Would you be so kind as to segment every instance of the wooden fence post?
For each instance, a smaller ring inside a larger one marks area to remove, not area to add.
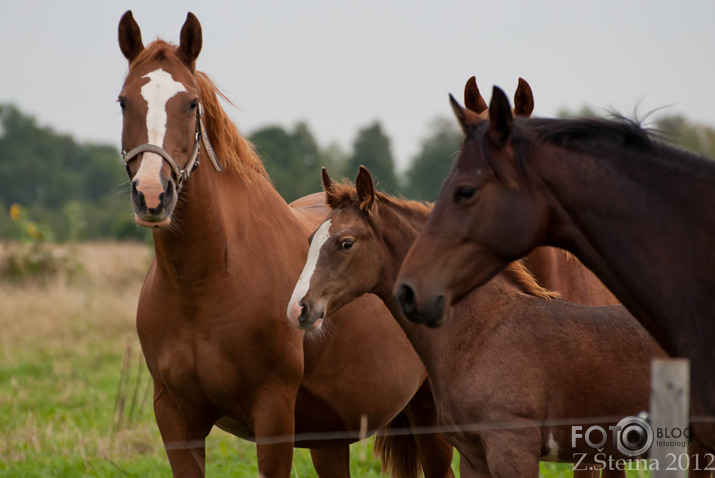
[[[652,470],[652,478],[685,478],[690,464],[686,443],[690,440],[686,437],[686,431],[690,425],[689,415],[690,405],[689,401],[690,393],[690,365],[688,359],[653,359],[651,363],[651,384],[650,413],[654,438],[650,453],[650,460],[657,460],[659,470]]]

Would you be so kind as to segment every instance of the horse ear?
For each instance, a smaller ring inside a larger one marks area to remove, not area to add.
[[[188,65],[193,67],[196,59],[201,51],[202,43],[202,32],[200,23],[194,14],[190,12],[188,12],[186,20],[181,30],[179,52],[184,62]]]
[[[476,78],[472,76],[465,85],[464,96],[465,107],[478,113],[484,112],[488,107],[485,100],[480,93],[476,82]]]
[[[450,93],[449,98],[452,109],[460,124],[461,128],[466,135],[467,129],[468,123],[466,111],[457,101]]]
[[[491,101],[489,107],[489,119],[490,123],[489,134],[490,139],[500,146],[504,144],[511,134],[512,124],[512,115],[508,99],[503,91],[494,85]]]
[[[129,10],[124,13],[119,22],[118,33],[119,45],[122,52],[129,62],[130,63],[143,51],[144,47],[142,41],[140,28],[134,19],[132,12]]]
[[[326,194],[326,201],[330,207],[334,207],[336,198],[336,193],[335,189],[336,183],[332,178],[327,171],[325,167],[322,167],[321,174],[322,182],[325,194]]]
[[[472,110],[467,108],[463,108],[450,93],[450,103],[455,114],[465,135],[469,135],[470,127],[486,120],[486,111],[479,114]]]
[[[360,202],[360,209],[364,212],[371,213],[375,202],[375,191],[373,179],[369,171],[365,166],[361,165],[356,180],[356,188]]]
[[[515,107],[514,108],[514,114],[517,116],[526,117],[530,117],[534,108],[534,100],[532,91],[530,85],[520,76],[518,86],[515,93],[514,100]]]

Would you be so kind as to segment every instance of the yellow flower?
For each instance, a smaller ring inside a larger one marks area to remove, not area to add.
[[[11,216],[12,220],[16,222],[20,219],[21,215],[21,206],[17,203],[13,203],[15,204],[12,204],[9,211]]]
[[[31,221],[29,221],[26,228],[27,230],[28,235],[33,239],[37,240],[42,238],[42,234],[38,229],[35,223]]]

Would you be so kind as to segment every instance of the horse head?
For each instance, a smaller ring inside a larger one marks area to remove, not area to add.
[[[306,263],[292,295],[287,311],[289,323],[298,328],[309,330],[320,328],[324,318],[363,294],[372,290],[381,278],[381,259],[376,241],[376,235],[371,217],[377,214],[377,197],[372,178],[368,170],[361,165],[355,187],[336,183],[323,167],[322,179],[327,201],[332,210],[310,239],[310,246]]]
[[[179,47],[157,40],[145,47],[142,41],[140,29],[129,10],[122,17],[119,24],[119,46],[129,63],[129,70],[118,99],[123,115],[122,154],[131,184],[131,196],[136,222],[145,227],[160,227],[170,224],[179,193],[193,169],[197,167],[201,143],[217,171],[221,168],[210,146],[202,118],[201,94],[196,75],[195,63],[202,46],[201,24],[193,14],[189,12],[181,31]]]

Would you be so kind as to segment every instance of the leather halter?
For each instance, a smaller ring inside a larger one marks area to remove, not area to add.
[[[177,193],[181,190],[183,184],[189,177],[192,171],[199,166],[198,158],[200,150],[200,144],[203,144],[207,154],[215,170],[221,172],[223,169],[213,149],[210,144],[206,129],[203,123],[203,108],[200,102],[198,106],[195,137],[194,147],[191,156],[182,170],[169,153],[163,148],[157,145],[147,143],[138,146],[127,152],[124,148],[121,153],[130,181],[132,178],[129,169],[129,163],[139,155],[146,152],[154,153],[159,155],[168,163],[172,170],[176,179]]]

